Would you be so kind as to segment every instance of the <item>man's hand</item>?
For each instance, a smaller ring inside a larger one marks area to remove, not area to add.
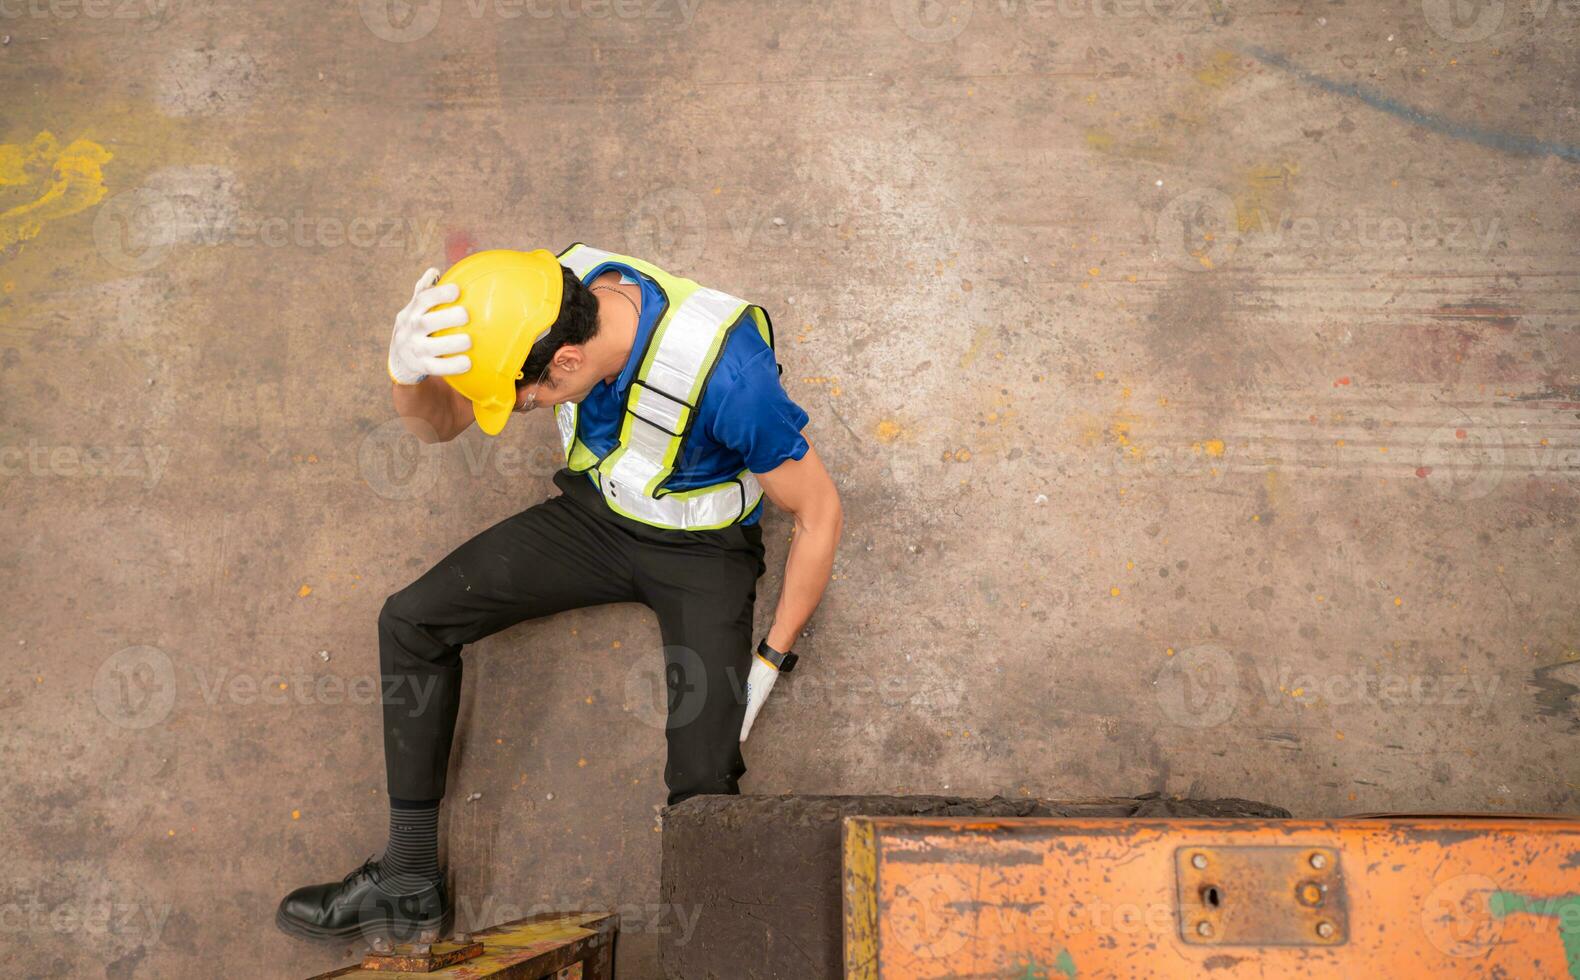
[[[745,742],[755,719],[778,677],[779,671],[760,656],[754,653],[752,657],[752,664],[746,684],[746,709],[739,740]]]
[[[392,380],[401,385],[417,385],[430,375],[442,377],[466,372],[472,366],[467,356],[455,356],[471,347],[470,337],[462,333],[439,337],[430,336],[436,331],[465,325],[468,321],[466,310],[459,306],[434,312],[434,306],[455,301],[459,295],[459,287],[453,282],[437,288],[432,286],[439,276],[439,270],[430,268],[417,282],[411,300],[395,319],[387,365]]]

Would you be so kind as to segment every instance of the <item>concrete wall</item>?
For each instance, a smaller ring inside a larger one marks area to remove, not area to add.
[[[749,743],[748,792],[1073,796],[1154,792],[1261,798],[1307,816],[1383,810],[1580,811],[1580,642],[1574,600],[1580,423],[1580,80],[1574,4],[1141,0],[753,3],[729,0],[288,4],[14,0],[0,7],[0,489],[6,521],[0,723],[3,942],[20,974],[124,977],[295,976],[346,960],[276,934],[272,908],[289,887],[340,876],[384,841],[374,622],[381,601],[474,532],[550,493],[547,416],[421,452],[397,435],[382,365],[390,322],[422,269],[479,246],[596,245],[630,251],[765,304],[776,318],[786,382],[845,495],[848,535],[827,600]],[[592,609],[524,625],[475,646],[445,838],[465,917],[477,925],[548,906],[625,906],[627,976],[650,976],[656,930],[678,928],[676,911],[657,908],[662,751],[656,626],[645,609]],[[760,619],[772,608],[789,527],[775,514]]]

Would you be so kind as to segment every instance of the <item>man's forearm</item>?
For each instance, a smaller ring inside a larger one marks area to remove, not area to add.
[[[406,428],[424,443],[447,442],[459,435],[474,419],[459,417],[457,397],[453,387],[439,377],[429,377],[416,385],[404,385],[392,382],[392,398],[396,412],[402,418]]]
[[[842,515],[837,510],[809,521],[797,516],[796,529],[787,560],[782,591],[767,641],[770,647],[782,652],[788,652],[817,607],[830,579],[834,560],[842,528]]]

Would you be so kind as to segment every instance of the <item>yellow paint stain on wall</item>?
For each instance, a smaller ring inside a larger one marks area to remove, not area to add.
[[[1140,140],[1121,141],[1108,131],[1096,128],[1085,131],[1085,140],[1090,149],[1106,155],[1151,162],[1168,162],[1174,155],[1174,147]]]
[[[36,237],[48,222],[76,214],[98,203],[106,194],[102,167],[113,158],[111,153],[91,140],[77,139],[62,149],[53,133],[42,131],[26,144],[0,144],[0,187],[18,190],[31,199],[0,212],[0,250]]]
[[[1242,233],[1275,228],[1294,197],[1293,179],[1298,173],[1298,167],[1292,162],[1257,164],[1242,174],[1239,189],[1234,196],[1237,226]]]
[[[960,357],[959,364],[962,368],[969,367],[976,359],[990,336],[991,328],[986,325],[979,325],[973,329],[970,342],[967,349]]]
[[[1244,74],[1244,70],[1239,60],[1234,53],[1227,51],[1219,51],[1214,53],[1206,65],[1194,73],[1194,78],[1203,85],[1213,88],[1223,88]]]
[[[1083,413],[1076,416],[1072,421],[1078,431],[1077,441],[1084,447],[1094,447],[1101,443],[1104,429],[1101,420],[1092,415]]]
[[[1105,131],[1097,129],[1088,129],[1085,134],[1086,142],[1090,148],[1099,152],[1108,153],[1113,152],[1115,141],[1113,135]]]
[[[1105,445],[1119,448],[1128,457],[1141,458],[1146,455],[1147,447],[1135,440],[1132,425],[1145,420],[1132,413],[1115,412],[1112,416],[1102,417],[1088,413],[1078,413],[1069,420],[1076,432],[1076,442],[1083,447],[1094,448]]]

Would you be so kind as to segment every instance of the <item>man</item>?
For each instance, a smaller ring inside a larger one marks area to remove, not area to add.
[[[745,768],[740,749],[778,673],[794,667],[793,644],[819,602],[829,578],[842,525],[841,505],[832,480],[803,432],[808,416],[783,392],[766,311],[643,262],[577,244],[564,253],[493,251],[467,256],[436,285],[437,270],[428,270],[396,319],[388,359],[395,409],[424,441],[452,440],[474,422],[494,436],[512,413],[553,406],[567,464],[553,479],[562,493],[482,531],[386,602],[378,619],[391,836],[381,859],[367,862],[338,882],[296,889],[281,902],[276,922],[289,933],[321,939],[385,933],[416,936],[448,927],[452,908],[437,861],[437,821],[461,689],[462,647],[527,619],[595,604],[637,601],[658,614],[670,691],[666,781],[671,805],[696,794],[735,794]],[[751,642],[756,581],[764,569],[759,520],[764,496],[794,516],[795,530],[774,621],[755,651]],[[409,693],[432,688],[425,709],[414,714]]]

